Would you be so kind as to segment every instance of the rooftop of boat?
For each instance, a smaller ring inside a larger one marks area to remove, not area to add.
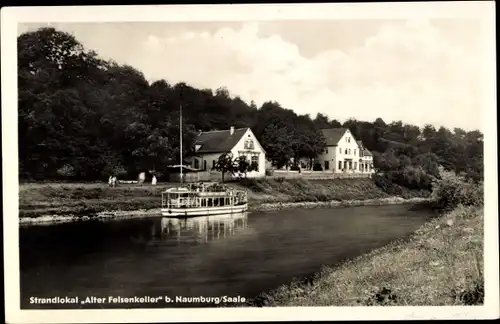
[[[236,190],[224,184],[217,182],[199,182],[197,183],[192,183],[177,187],[167,189],[163,192],[168,193],[179,193],[200,192],[224,192]]]

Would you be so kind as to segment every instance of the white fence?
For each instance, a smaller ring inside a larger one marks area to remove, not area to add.
[[[210,181],[215,181],[219,182],[222,181],[222,176],[221,172],[199,171],[201,172],[192,172],[183,174],[183,182],[189,182]],[[169,180],[171,182],[180,182],[180,173],[174,173],[170,175]],[[229,181],[233,180],[232,174],[227,171],[224,175],[224,181]]]
[[[336,173],[325,171],[294,171],[274,170],[273,174],[264,176],[259,178],[274,179],[303,179],[312,180],[335,179],[369,178],[371,178],[373,173],[352,173],[348,172],[342,173]],[[185,182],[212,181],[222,181],[222,176],[221,172],[209,171],[202,171],[200,172],[185,173],[183,176]],[[233,175],[227,171],[224,175],[224,181],[232,181],[244,178],[244,175]],[[180,178],[180,174],[172,174],[169,180],[172,182],[179,182]]]
[[[311,180],[332,179],[336,179],[365,178],[371,178],[372,173],[353,173],[349,172],[341,173],[335,173],[326,171],[293,171],[275,170],[272,175],[267,175],[266,178],[275,179],[283,178],[288,179],[299,179],[299,178]]]

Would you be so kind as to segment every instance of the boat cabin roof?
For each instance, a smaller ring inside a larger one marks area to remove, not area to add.
[[[172,193],[187,193],[191,191],[187,188],[183,187],[179,187],[177,188],[170,188],[166,190],[165,191],[165,192]]]
[[[200,182],[188,184],[183,187],[178,187],[170,188],[164,191],[166,193],[177,193],[202,192],[223,192],[232,189],[226,185],[222,183],[216,182]]]

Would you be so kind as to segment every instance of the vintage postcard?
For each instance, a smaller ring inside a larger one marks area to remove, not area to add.
[[[5,303],[6,323],[180,322],[370,320],[397,319],[475,319],[499,317],[495,27],[493,2],[425,2],[413,3],[56,7],[2,8],[2,106]]]

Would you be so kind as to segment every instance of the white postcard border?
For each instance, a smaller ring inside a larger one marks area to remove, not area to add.
[[[499,318],[498,223],[496,125],[496,70],[494,2],[480,2],[367,3],[344,4],[218,5],[163,6],[35,7],[2,8],[1,16],[2,58],[2,119],[4,235],[5,310],[7,323],[22,323],[135,322],[258,321],[308,320],[447,319]],[[410,18],[464,18],[479,19],[484,22],[484,64],[483,105],[481,109],[485,126],[484,130],[485,196],[485,306],[455,307],[302,307],[244,308],[174,309],[92,310],[20,310],[18,228],[18,199],[17,96],[17,27],[19,23],[38,22],[92,22],[207,21],[282,20],[295,19],[299,20],[328,19],[406,19]]]

